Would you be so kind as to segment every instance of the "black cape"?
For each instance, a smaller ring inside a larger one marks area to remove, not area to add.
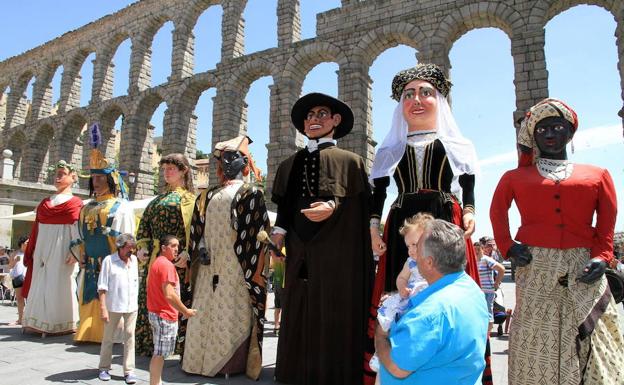
[[[278,206],[278,225],[286,229],[286,269],[282,308],[282,319],[277,353],[276,378],[279,382],[294,384],[363,384],[365,346],[369,341],[366,337],[366,323],[374,272],[374,264],[370,243],[369,218],[369,187],[365,166],[361,157],[333,146],[324,147],[316,154],[315,169],[319,169],[312,196],[303,197],[301,185],[303,173],[310,154],[305,148],[281,163],[276,175],[272,199]],[[325,200],[334,198],[337,206],[332,216],[319,225],[302,218],[299,209],[308,205],[310,200]]]

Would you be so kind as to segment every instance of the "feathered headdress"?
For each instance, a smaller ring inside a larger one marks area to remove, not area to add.
[[[105,174],[109,174],[113,168],[109,166],[109,163],[106,159],[102,153],[98,148],[102,143],[100,130],[98,123],[95,123],[90,126],[88,130],[89,138],[89,143],[92,148],[90,155],[90,173]]]
[[[92,148],[90,155],[90,174],[98,174],[111,175],[123,198],[127,198],[127,187],[124,182],[122,177],[125,173],[118,170],[114,164],[108,162],[103,153],[98,148],[102,143],[102,138],[99,123],[94,123],[88,128],[89,139],[89,143]]]

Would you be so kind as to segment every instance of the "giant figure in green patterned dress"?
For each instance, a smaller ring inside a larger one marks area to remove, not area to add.
[[[148,319],[146,283],[149,267],[160,249],[158,240],[164,235],[169,234],[173,235],[180,240],[180,245],[178,257],[174,262],[180,279],[181,300],[189,307],[191,302],[187,272],[188,253],[187,249],[191,218],[195,201],[195,196],[192,181],[191,169],[188,161],[184,155],[175,153],[163,157],[159,163],[162,169],[166,184],[165,191],[152,200],[145,209],[137,234],[137,246],[139,250],[137,255],[141,261],[139,268],[139,275],[141,280],[139,288],[139,308],[135,333],[136,343],[135,348],[138,355],[151,356],[153,350],[152,333]],[[178,338],[176,354],[182,354],[184,338]],[[186,319],[179,324],[179,336],[185,336]]]

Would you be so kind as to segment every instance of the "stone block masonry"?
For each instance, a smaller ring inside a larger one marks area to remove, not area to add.
[[[338,63],[338,93],[354,110],[356,118],[353,133],[341,140],[340,145],[363,156],[370,167],[373,159],[375,143],[372,138],[370,66],[380,53],[399,44],[405,44],[418,50],[418,61],[436,63],[446,70],[450,69],[449,50],[458,38],[472,29],[490,27],[504,31],[511,40],[517,109],[510,118],[515,123],[528,107],[548,95],[548,76],[544,52],[544,26],[553,16],[581,3],[601,6],[613,15],[617,23],[616,37],[620,78],[624,80],[624,3],[620,0],[417,0],[341,0],[341,6],[317,16],[317,38],[301,40],[300,0],[277,0],[277,47],[244,55],[244,11],[247,0],[143,0],[0,63],[0,149],[9,148],[13,151],[18,180],[30,182],[45,182],[47,162],[62,158],[84,163],[89,161],[83,148],[83,127],[96,120],[102,124],[104,140],[115,140],[113,124],[120,115],[124,116],[121,134],[121,167],[138,175],[132,193],[136,199],[151,195],[153,184],[151,160],[152,127],[148,124],[154,111],[162,101],[167,105],[164,122],[163,154],[181,152],[193,159],[195,155],[196,119],[193,112],[199,96],[205,89],[216,88],[213,111],[212,143],[247,131],[247,113],[244,98],[251,84],[260,77],[271,76],[273,81],[270,91],[270,134],[267,186],[271,186],[278,164],[302,145],[303,141],[290,122],[290,108],[300,94],[303,81],[310,70],[322,62]],[[223,8],[221,60],[215,70],[194,74],[195,43],[193,29],[199,16],[210,7],[219,5]],[[170,21],[174,23],[172,60],[168,82],[155,87],[150,86],[152,66],[151,46],[154,36],[162,25]],[[113,98],[113,56],[118,46],[129,37],[131,44],[129,87],[127,95]],[[80,107],[80,70],[85,59],[95,51],[92,91],[89,106]],[[63,65],[59,108],[52,106],[51,81],[57,68]],[[35,77],[33,99],[30,105],[24,95],[27,84]],[[216,181],[213,167],[209,181]],[[624,107],[619,114],[624,118]]]

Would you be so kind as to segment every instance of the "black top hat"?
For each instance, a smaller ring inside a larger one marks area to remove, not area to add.
[[[300,98],[293,106],[291,113],[291,119],[298,131],[305,135],[304,128],[304,122],[309,111],[313,108],[319,106],[325,106],[331,109],[332,114],[341,114],[341,123],[335,129],[333,137],[335,139],[341,138],[349,133],[353,127],[354,117],[351,108],[345,103],[328,95],[320,93],[310,93]]]

